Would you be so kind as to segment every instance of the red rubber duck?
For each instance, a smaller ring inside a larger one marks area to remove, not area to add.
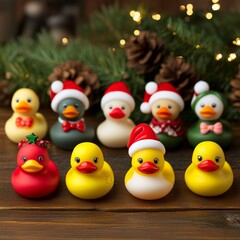
[[[14,189],[17,193],[25,197],[32,198],[40,198],[48,195],[52,193],[57,187],[59,182],[60,176],[59,171],[57,167],[54,162],[50,158],[47,149],[50,145],[49,141],[43,140],[39,140],[37,135],[32,134],[27,136],[27,139],[20,141],[18,145],[20,149],[17,156],[17,164],[18,166],[13,173],[11,178],[11,182]]]

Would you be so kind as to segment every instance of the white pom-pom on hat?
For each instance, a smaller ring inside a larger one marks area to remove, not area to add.
[[[143,102],[140,106],[140,110],[141,112],[146,114],[151,112],[150,104],[147,102]]]
[[[209,90],[210,88],[209,89],[209,84],[206,82],[202,80],[200,81],[199,81],[195,84],[194,89],[195,94],[197,95]]]
[[[57,80],[55,81],[51,84],[51,89],[54,93],[58,93],[63,90],[63,88],[64,86],[62,81]]]
[[[156,82],[150,81],[152,82],[148,82],[145,87],[145,91],[149,94],[151,95],[152,94],[157,91],[158,87],[158,84]]]

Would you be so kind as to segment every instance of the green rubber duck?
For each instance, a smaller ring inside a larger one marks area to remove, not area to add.
[[[200,81],[195,84],[194,89],[194,95],[191,104],[192,109],[196,114],[198,118],[197,122],[193,123],[189,128],[187,132],[187,138],[190,144],[194,147],[198,144],[203,141],[212,141],[218,143],[221,147],[225,148],[229,146],[231,142],[233,137],[233,133],[230,124],[225,120],[221,118],[226,104],[223,96],[221,93],[209,89],[209,84],[204,81]]]

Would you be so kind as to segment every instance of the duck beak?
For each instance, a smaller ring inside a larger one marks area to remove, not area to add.
[[[154,163],[150,162],[146,162],[144,163],[140,166],[138,168],[139,171],[145,174],[153,174],[157,172],[158,170],[159,172],[159,167],[157,167]]]
[[[31,106],[24,100],[20,101],[16,107],[15,107],[18,112],[21,113],[26,113],[31,110]]]
[[[36,161],[34,160],[28,160],[21,166],[24,171],[32,173],[41,171],[43,168],[43,166]]]
[[[118,108],[115,108],[111,111],[109,115],[113,118],[116,119],[120,119],[124,117],[125,115],[125,114],[121,109],[117,107]]]
[[[201,116],[205,118],[209,118],[213,117],[216,113],[216,111],[214,111],[214,110],[211,106],[207,105],[201,109],[200,112],[199,112]]]
[[[85,161],[87,162],[82,162],[76,169],[82,173],[88,174],[91,173],[95,172],[97,169],[97,167],[93,164],[90,162],[89,162]]]
[[[220,167],[211,160],[205,160],[201,162],[198,166],[199,169],[205,172],[211,172],[215,171]]]
[[[171,112],[169,111],[167,107],[163,106],[159,108],[157,112],[158,117],[162,119],[167,119],[172,116]]]
[[[64,117],[69,118],[73,118],[77,117],[79,113],[74,106],[70,105],[62,112],[62,113]]]

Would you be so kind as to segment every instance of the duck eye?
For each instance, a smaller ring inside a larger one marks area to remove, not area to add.
[[[75,157],[75,160],[78,164],[80,162],[80,158],[79,157]]]
[[[109,105],[109,106],[110,111],[113,107],[112,105]]]
[[[26,156],[22,156],[21,158],[24,163],[27,159],[27,157]]]
[[[140,164],[143,163],[143,159],[141,158],[139,158],[138,161]]]
[[[159,158],[155,158],[154,161],[155,164],[157,164],[159,160],[157,159]]]
[[[78,103],[75,103],[74,106],[76,108],[78,108],[79,107]]]
[[[202,156],[199,155],[197,158],[199,162],[200,161],[202,160]]]
[[[168,109],[172,109],[172,106],[170,105],[168,105]]]
[[[157,105],[158,110],[161,106],[162,105]]]
[[[31,98],[27,98],[27,102],[30,103],[31,102]]]
[[[206,104],[200,104],[200,106],[202,109],[205,105]]]
[[[44,156],[39,156],[38,159],[39,162],[42,162],[44,158],[42,157]]]
[[[217,156],[215,159],[216,162],[218,163],[220,161],[220,157]]]
[[[216,107],[216,103],[213,103],[212,106],[214,109]]]
[[[17,103],[20,101],[18,97],[16,100]]]
[[[124,110],[125,108],[125,106],[121,106],[121,109]]]
[[[66,108],[67,106],[67,104],[65,102],[63,105],[63,108]]]
[[[98,158],[96,156],[94,159],[94,163],[97,163],[98,162]]]

